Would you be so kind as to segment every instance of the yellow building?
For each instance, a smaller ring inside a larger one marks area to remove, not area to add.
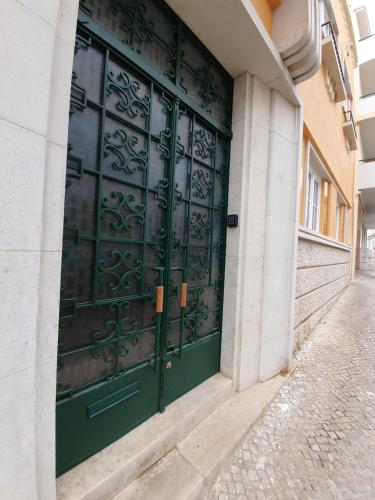
[[[295,345],[299,345],[321,318],[337,296],[348,283],[355,268],[354,261],[357,226],[357,212],[358,200],[355,175],[357,136],[355,124],[354,71],[357,65],[356,47],[349,9],[345,0],[319,1],[321,34],[321,63],[317,73],[297,86],[303,100],[303,138],[300,159],[300,189],[297,273],[296,278]],[[282,3],[262,0],[254,0],[254,4],[267,30],[272,34],[272,16]]]
[[[343,1],[332,0],[333,11],[329,12],[325,8],[322,32],[322,64],[317,75],[298,86],[304,101],[304,132],[299,219],[301,225],[334,239],[348,244],[352,244],[352,236],[354,196],[354,180],[355,152],[357,148],[354,131],[354,112],[352,108],[354,83],[354,69],[357,63],[354,49],[355,45],[352,35],[349,13]],[[316,213],[314,205],[318,205]]]

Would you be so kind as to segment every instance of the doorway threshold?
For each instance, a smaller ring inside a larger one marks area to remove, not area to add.
[[[116,496],[114,500],[157,500],[162,499],[185,500],[206,500],[210,486],[217,476],[221,468],[232,454],[242,443],[246,435],[257,420],[265,411],[280,389],[287,381],[289,374],[283,374],[263,383],[259,383],[240,393],[234,393],[214,412],[195,428],[167,454],[153,466]]]
[[[167,407],[163,413],[156,414],[130,432],[101,451],[56,479],[58,500],[108,500],[113,498],[166,455],[192,431],[210,415],[225,401],[231,396],[233,389],[232,380],[218,373],[190,391]]]

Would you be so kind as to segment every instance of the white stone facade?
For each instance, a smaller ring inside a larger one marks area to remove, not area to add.
[[[229,203],[229,212],[240,213],[241,223],[238,231],[228,230],[224,306],[222,357],[222,372],[233,379],[238,391],[260,380],[265,380],[288,368],[289,359],[288,354],[290,329],[291,297],[280,292],[283,286],[292,288],[296,217],[296,197],[298,142],[298,115],[293,107],[277,92],[271,91],[254,77],[244,73],[235,82],[233,129],[234,135],[231,152]],[[280,189],[285,193],[285,197],[279,197]]]
[[[57,333],[62,232],[70,85],[74,46],[78,0],[51,0],[47,2],[4,0],[0,22],[1,37],[0,46],[0,79],[2,83],[2,97],[0,105],[0,129],[1,133],[0,162],[2,175],[1,190],[0,269],[2,345],[1,353],[0,394],[1,458],[0,491],[3,499],[53,499],[55,495],[54,436]]]
[[[0,426],[2,430],[0,440],[1,460],[0,489],[2,498],[52,500],[55,496],[55,395],[61,250],[70,87],[78,4],[78,0],[4,0],[2,4],[0,55],[0,76],[3,97],[0,104],[0,163],[3,175],[0,190],[1,209],[0,252],[1,321],[3,337],[0,374]],[[221,372],[233,380],[235,389],[239,391],[258,381],[264,381],[289,368],[293,344],[295,269],[297,246],[298,169],[301,138],[301,106],[293,84],[277,52],[250,3],[238,0],[230,14],[244,34],[258,49],[252,60],[247,54],[242,57],[238,48],[215,44],[214,53],[235,78],[233,133],[229,195],[229,211],[239,214],[239,229],[228,229]],[[209,23],[214,29],[206,31],[204,41],[211,50],[216,36],[228,19],[211,5],[210,15],[218,16]],[[191,1],[191,20],[186,12],[184,20],[198,36],[202,17],[197,16]],[[181,2],[169,1],[178,14]]]

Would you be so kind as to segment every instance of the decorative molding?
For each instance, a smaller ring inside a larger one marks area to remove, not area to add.
[[[352,246],[349,244],[342,243],[326,236],[307,229],[301,226],[298,230],[298,238],[315,242],[324,245],[336,248],[350,252],[352,250]]]
[[[275,3],[279,3],[273,14],[273,19],[272,38],[289,72],[296,83],[300,83],[312,77],[318,70],[321,64],[321,36],[320,17],[318,0],[300,0],[296,2],[293,0],[284,0],[281,4],[275,0]]]

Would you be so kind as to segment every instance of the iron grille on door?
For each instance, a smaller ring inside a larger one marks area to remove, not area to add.
[[[61,473],[126,432],[218,370],[219,362],[225,246],[226,195],[228,173],[232,80],[179,19],[160,1],[101,0],[84,2],[79,14],[72,83],[68,151],[58,360],[57,413],[57,471]],[[154,311],[157,286],[164,286],[164,309],[161,314]]]

